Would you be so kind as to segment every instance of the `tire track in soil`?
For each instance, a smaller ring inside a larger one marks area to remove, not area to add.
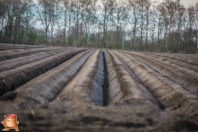
[[[81,52],[85,51],[85,49],[80,49],[82,50],[79,50],[68,52],[67,51],[45,59],[22,66],[18,67],[18,68],[0,73],[0,95],[2,95],[7,92],[15,90],[18,87],[24,84],[34,78],[40,75],[57,66],[68,60],[77,54]]]
[[[53,101],[60,92],[67,84],[78,72],[84,64],[86,61],[94,51],[86,51],[77,55],[66,62],[51,70],[45,73],[30,81],[16,90],[12,92],[10,92],[4,95],[3,96],[2,98],[6,99],[7,97],[7,100],[9,96],[16,95],[14,99],[12,99],[12,102],[16,105],[17,109],[26,109],[33,106],[40,104],[45,104],[49,102]]]
[[[191,112],[196,110],[198,107],[198,98],[194,95],[186,90],[184,90],[181,86],[165,77],[159,73],[152,69],[152,68],[141,62],[140,62],[133,57],[125,53],[126,54],[117,53],[123,60],[134,74],[140,78],[142,83],[143,83],[158,101],[159,102],[165,107],[165,110],[173,110],[181,108]],[[196,111],[195,113],[195,117],[198,116],[198,114]],[[190,109],[190,110],[187,109],[191,108]]]
[[[162,65],[164,64],[159,63],[156,61],[152,59],[148,59],[148,58],[136,53],[129,53],[129,54],[133,55],[136,59],[142,63],[143,63],[148,66],[152,69],[158,72],[169,79],[175,82],[176,83],[177,83],[187,90],[193,94],[196,94],[194,95],[198,96],[198,88],[197,90],[198,84],[198,79],[193,76],[188,76],[182,72],[180,72],[176,69],[169,67]]]

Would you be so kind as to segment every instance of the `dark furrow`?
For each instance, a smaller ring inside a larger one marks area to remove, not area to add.
[[[106,60],[105,53],[104,52],[102,53],[103,57],[104,71],[104,82],[102,88],[103,86],[103,105],[106,106],[108,105],[109,95],[109,88],[108,90],[109,85],[108,76],[108,72]]]
[[[105,57],[104,52],[100,51],[100,54],[98,59],[99,59],[96,73],[94,77],[93,82],[91,87],[92,87],[90,94],[90,98],[95,101],[98,105],[102,106],[106,106],[108,103],[108,74],[106,65],[106,61]]]
[[[80,50],[78,50],[70,52],[66,52],[58,54],[58,55],[47,58],[43,60],[38,61],[33,63],[28,64],[9,71],[7,71],[0,73],[0,95],[1,95],[7,92],[15,90],[18,87],[24,84],[34,78],[38,76],[59,65],[68,60],[77,54],[86,50],[84,49]]]
[[[150,91],[148,91],[148,89],[144,86],[142,82],[130,69],[122,59],[116,54],[115,54],[120,61],[123,65],[127,71],[128,71],[132,78],[144,94],[148,100],[149,100],[159,107],[159,108],[163,110],[165,108],[164,105],[162,105],[159,101],[154,98]]]

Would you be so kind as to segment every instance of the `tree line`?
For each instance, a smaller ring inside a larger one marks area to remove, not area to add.
[[[194,5],[187,7],[181,4],[180,0],[164,0],[164,2],[160,2],[149,0],[71,0],[39,0],[35,2],[31,0],[0,0],[0,42],[5,43],[17,43],[40,44],[46,44],[70,46],[81,47],[108,48],[113,49],[120,49],[140,51],[177,52],[195,53],[198,47],[198,2]]]

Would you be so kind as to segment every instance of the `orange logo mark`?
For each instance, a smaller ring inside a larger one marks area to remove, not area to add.
[[[2,120],[1,125],[2,123],[5,128],[1,130],[5,131],[9,131],[9,129],[15,129],[15,131],[19,131],[18,127],[19,121],[17,121],[17,115],[15,114],[11,114],[3,116],[5,117],[3,121]]]

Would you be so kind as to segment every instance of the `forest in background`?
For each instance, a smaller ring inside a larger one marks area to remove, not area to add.
[[[187,53],[195,53],[198,48],[198,1],[195,5],[187,7],[181,4],[180,0],[165,0],[164,2],[160,2],[148,0],[67,0],[38,0],[37,2],[30,0],[0,0],[0,43],[14,43],[37,44],[42,44],[57,45],[77,47],[103,48],[116,49],[120,49],[138,51],[176,52]]]

